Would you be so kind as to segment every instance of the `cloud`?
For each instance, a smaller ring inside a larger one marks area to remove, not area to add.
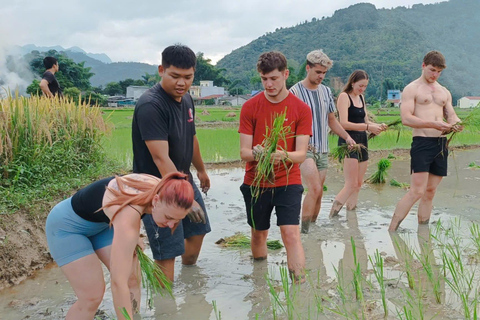
[[[0,32],[0,97],[4,97],[10,92],[18,90],[20,94],[24,94],[28,85],[31,83],[34,77],[27,63],[13,48],[14,39],[12,33],[4,32]],[[0,20],[0,30],[6,30],[5,21]]]
[[[30,0],[15,0],[3,5],[0,12],[1,32],[11,34],[13,43],[21,45],[32,43],[45,46],[58,45],[65,47],[78,46],[88,52],[105,53],[114,61],[136,61],[160,64],[160,53],[166,46],[179,42],[188,45],[196,52],[200,51],[215,62],[238,47],[245,45],[267,32],[273,32],[276,28],[293,26],[306,20],[310,21],[314,17],[331,16],[334,11],[362,1],[354,0],[338,0],[334,2],[320,2],[316,0],[279,0],[272,2],[253,0],[232,1],[206,0],[200,2],[189,0],[161,1],[155,0],[136,1],[118,0],[114,2],[98,0],[64,0],[49,6],[42,2]],[[410,6],[418,2],[431,3],[438,1],[400,0],[372,0],[377,8],[403,6]]]

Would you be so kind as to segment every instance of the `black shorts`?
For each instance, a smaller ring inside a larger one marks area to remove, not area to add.
[[[410,152],[411,158],[411,173],[428,172],[438,176],[447,176],[447,166],[448,150],[446,147],[447,137],[423,137],[417,136],[413,138]]]
[[[361,148],[360,152],[354,151],[348,153],[346,157],[348,158],[352,158],[356,159],[360,162],[363,162],[368,160],[369,159],[368,152],[368,140],[367,133],[364,131],[347,131],[347,132],[354,141],[358,144],[362,144],[365,148]],[[338,146],[345,144],[346,144],[346,142],[343,138],[339,137],[338,142]]]
[[[270,227],[271,214],[275,206],[275,213],[277,217],[277,225],[299,225],[302,195],[304,190],[302,185],[293,185],[271,188],[265,188],[254,204],[252,213],[251,209],[252,199],[250,185],[242,184],[240,188],[244,198],[246,206],[247,220],[249,225],[256,230],[268,230]],[[254,225],[252,221],[252,215],[254,218]]]

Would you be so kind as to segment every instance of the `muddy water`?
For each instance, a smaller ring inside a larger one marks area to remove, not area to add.
[[[239,189],[243,176],[243,168],[210,170],[212,188],[205,200],[212,223],[212,232],[206,236],[200,258],[197,266],[183,267],[177,260],[174,292],[175,298],[156,297],[153,310],[141,309],[141,315],[134,319],[216,319],[219,312],[222,319],[254,319],[258,313],[260,319],[273,319],[268,285],[264,277],[267,272],[279,288],[279,266],[285,266],[286,256],[284,249],[269,252],[268,261],[252,263],[249,249],[224,249],[215,244],[218,239],[232,235],[236,232],[250,233],[246,223],[243,200]],[[428,233],[428,227],[417,230],[415,207],[399,229],[400,237],[389,235],[387,228],[396,202],[405,194],[405,190],[387,185],[377,186],[365,185],[361,192],[357,211],[341,212],[339,219],[331,220],[327,218],[334,196],[342,188],[343,178],[338,165],[333,165],[329,170],[326,183],[328,189],[324,195],[321,214],[316,224],[311,226],[310,233],[302,236],[307,259],[307,267],[311,280],[332,296],[336,296],[336,270],[342,267],[348,271],[354,267],[351,239],[353,237],[359,263],[364,271],[371,267],[366,255],[373,255],[377,248],[391,264],[386,264],[386,278],[398,278],[401,273],[396,266],[402,264],[392,242],[397,241],[420,251]],[[20,285],[0,292],[0,319],[62,319],[75,299],[74,294],[59,269],[53,265]],[[454,157],[450,157],[449,176],[441,183],[434,202],[432,225],[438,220],[447,221],[459,216],[467,225],[469,221],[480,222],[480,169],[472,169],[467,166],[472,162],[480,163],[480,150],[455,151]],[[406,156],[392,161],[389,177],[401,182],[409,182],[409,160]],[[314,295],[310,285],[303,285],[298,293],[300,318],[309,319],[307,301]],[[98,319],[114,318],[108,277],[106,273],[107,289]],[[402,302],[397,289],[390,289],[389,294],[389,307],[394,311]],[[428,312],[438,313],[442,319],[453,319],[462,318],[455,312],[448,312],[438,307]],[[273,220],[269,239],[280,239],[279,231]],[[375,170],[376,159],[371,160],[367,176]],[[351,272],[345,272],[345,282],[351,282]],[[400,281],[396,286],[402,289],[406,285]],[[331,314],[324,319],[333,319]],[[377,312],[381,308],[377,302]]]

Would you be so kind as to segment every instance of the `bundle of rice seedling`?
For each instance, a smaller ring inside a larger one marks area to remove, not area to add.
[[[365,182],[378,184],[380,183],[384,183],[386,182],[387,170],[390,168],[391,164],[390,160],[386,159],[380,159],[377,165],[378,168],[376,172],[371,175]]]
[[[402,124],[402,120],[399,118],[387,124],[387,129],[392,129],[397,131],[397,142],[399,141],[400,135],[403,128]],[[369,140],[377,136],[371,132],[368,136],[368,138]]]
[[[390,181],[390,185],[396,187],[404,188],[405,189],[409,188],[410,185],[407,183],[403,183],[399,182],[395,179],[391,179]]]
[[[469,115],[459,122],[455,123],[454,126],[463,126],[465,131],[465,129],[478,131],[478,128],[480,128],[480,108],[477,107],[471,111]],[[454,137],[458,134],[458,131],[447,132],[448,137],[446,146],[449,147],[450,143]]]
[[[287,138],[293,138],[290,125],[284,126],[286,116],[287,106],[284,112],[275,115],[271,128],[266,125],[266,132],[262,143],[263,151],[258,154],[257,164],[255,174],[254,180],[251,186],[253,200],[257,200],[261,192],[261,187],[262,183],[267,182],[273,184],[275,180],[275,166],[271,159],[272,155],[279,149],[282,150],[288,155],[286,151],[279,144],[282,140],[285,147],[287,144]],[[290,166],[286,160],[282,162],[287,171],[287,176]]]
[[[331,154],[333,158],[333,159],[337,159],[341,161],[348,156],[349,153],[353,152],[357,152],[360,156],[361,158],[361,150],[366,148],[364,145],[360,144],[354,144],[354,145],[350,147],[346,144],[342,144],[342,145],[336,147],[331,150]]]
[[[250,248],[250,244],[251,242],[250,238],[245,235],[241,233],[235,233],[233,236],[222,238],[215,243],[225,247],[240,248]],[[279,249],[283,247],[279,240],[268,240],[267,243],[267,248],[273,250]]]
[[[159,293],[163,296],[164,294],[164,288],[168,294],[173,297],[172,284],[166,276],[159,265],[145,254],[141,248],[141,247],[137,245],[135,252],[138,258],[142,275],[142,286],[146,289],[147,293],[147,302],[149,307],[151,307],[153,302],[153,297]]]

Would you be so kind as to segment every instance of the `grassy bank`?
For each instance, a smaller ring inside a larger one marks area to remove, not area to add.
[[[108,126],[101,115],[101,109],[84,104],[77,104],[68,100],[54,100],[43,97],[35,97],[29,98],[14,96],[10,96],[0,101],[0,172],[1,176],[0,187],[0,210],[2,214],[12,212],[21,207],[32,205],[37,201],[49,200],[67,191],[90,182],[92,178],[111,173],[116,165],[107,158],[102,147],[102,139],[108,132]]]

